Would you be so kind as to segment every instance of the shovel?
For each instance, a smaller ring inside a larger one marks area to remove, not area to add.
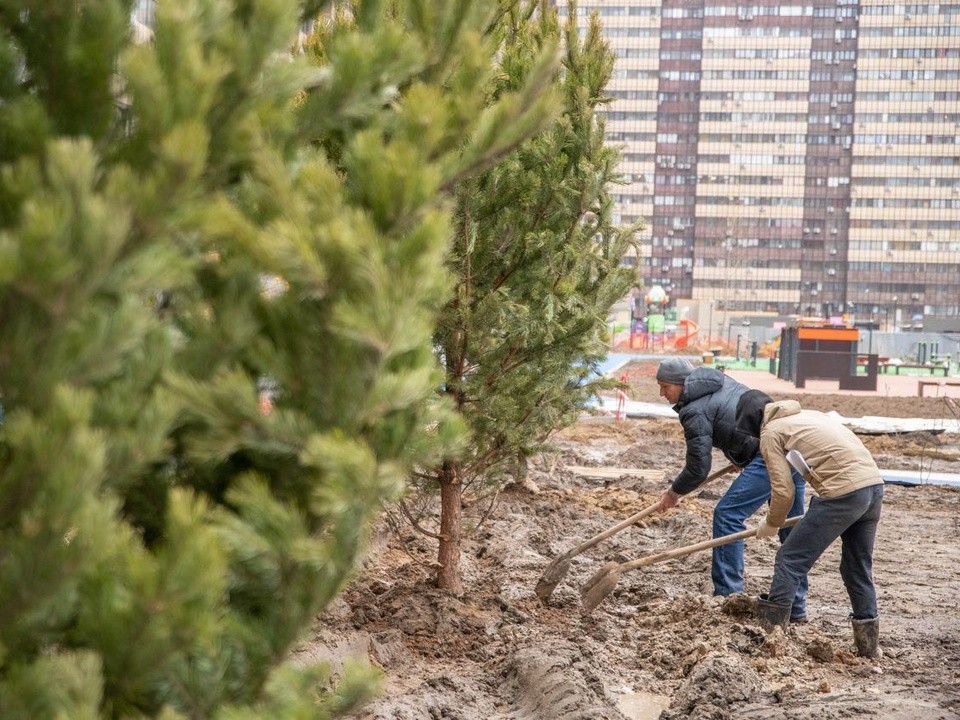
[[[546,602],[556,587],[568,574],[572,558],[655,512],[659,505],[658,501],[581,544],[569,550],[551,562],[545,570],[538,582],[535,589],[535,593],[542,602]],[[709,475],[702,485],[719,477],[734,469],[734,465],[727,466]]]
[[[752,528],[732,534],[658,553],[620,564],[613,562],[608,562],[585,583],[581,590],[581,602],[585,613],[589,614],[615,589],[621,573],[665,561],[680,558],[702,550],[709,549],[754,536],[758,528]],[[804,516],[800,515],[788,519],[782,527],[786,528],[794,525]]]

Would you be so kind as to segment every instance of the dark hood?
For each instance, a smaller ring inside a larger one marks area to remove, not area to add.
[[[737,403],[735,422],[737,431],[754,438],[759,438],[764,416],[764,408],[773,401],[771,397],[759,390],[751,389],[741,395]]]
[[[725,375],[716,369],[702,367],[693,371],[685,380],[684,389],[676,406],[675,410],[689,403],[717,392],[723,387]]]

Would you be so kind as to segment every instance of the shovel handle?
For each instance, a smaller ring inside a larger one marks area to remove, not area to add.
[[[720,546],[739,540],[755,536],[758,528],[753,528],[690,545],[681,547],[651,555],[621,564],[618,569],[619,572],[628,571],[668,560],[680,558],[702,550],[709,549]],[[788,519],[782,527],[787,528],[796,524],[804,515],[800,515]]]
[[[652,514],[659,508],[660,500],[632,515],[619,523],[591,538],[565,553],[563,557],[567,559],[579,554]],[[731,464],[724,467],[709,475],[702,484],[705,484],[733,470],[735,466]]]

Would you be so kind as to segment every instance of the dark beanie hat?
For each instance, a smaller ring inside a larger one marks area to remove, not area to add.
[[[759,439],[765,406],[774,401],[767,394],[759,390],[752,389],[746,392],[739,398],[736,409],[735,422],[737,431]]]
[[[689,361],[684,358],[669,358],[662,361],[659,366],[656,375],[658,381],[672,384],[683,385],[685,380],[689,374],[693,372],[694,367]]]

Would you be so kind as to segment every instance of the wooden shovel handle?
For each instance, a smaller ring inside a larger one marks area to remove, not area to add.
[[[616,525],[587,540],[563,555],[568,559],[583,552],[628,527],[645,518],[655,512],[659,506],[660,500],[627,518]],[[733,470],[735,466],[731,464],[724,467],[709,475],[701,486]]]
[[[621,564],[618,569],[622,572],[631,570],[661,562],[686,556],[702,550],[709,549],[756,535],[757,528],[752,528],[732,534],[663,552],[641,558]],[[787,528],[796,524],[804,516],[800,515],[788,519],[782,527]]]

